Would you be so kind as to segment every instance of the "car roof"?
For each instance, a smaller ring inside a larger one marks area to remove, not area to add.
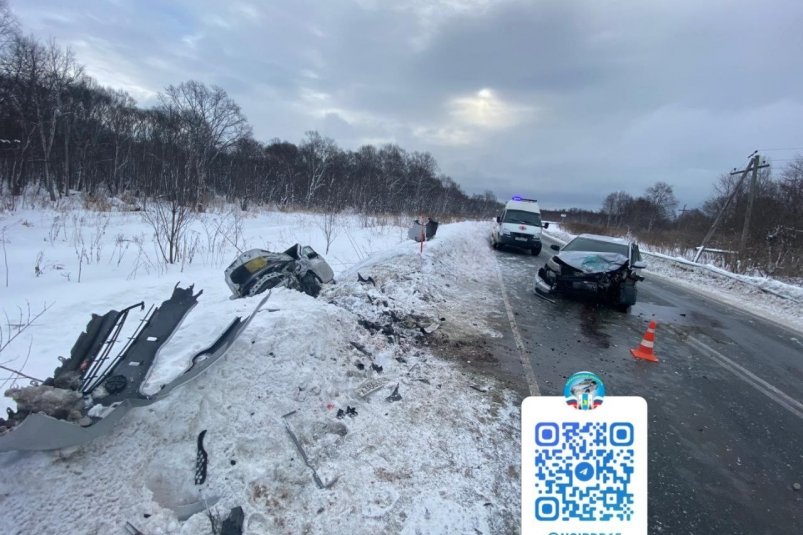
[[[584,233],[577,236],[577,238],[586,238],[605,242],[626,245],[630,246],[631,242],[623,238],[619,238],[608,236]]]

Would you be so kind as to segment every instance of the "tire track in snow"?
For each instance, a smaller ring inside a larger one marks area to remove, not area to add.
[[[529,358],[527,358],[523,341],[516,322],[514,314],[507,295],[507,292],[498,259],[495,258],[495,266],[503,300],[522,366],[523,367],[531,396],[540,396],[540,390]]]

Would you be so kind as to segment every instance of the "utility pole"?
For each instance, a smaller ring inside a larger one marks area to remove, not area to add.
[[[742,183],[747,174],[752,168],[756,161],[753,157],[755,156],[757,151],[754,151],[754,153],[750,155],[750,162],[745,170],[732,172],[731,175],[741,173],[742,175],[735,186],[717,215],[712,225],[698,249],[693,260],[696,263],[704,250],[707,243],[713,235],[723,215],[738,191],[739,191]]]
[[[688,210],[687,211],[687,206],[685,203],[683,207],[679,212],[681,214],[677,216],[676,221],[676,227],[679,231],[681,228],[681,223],[683,218]]]
[[[770,167],[766,163],[762,165],[759,164],[759,155],[755,154],[753,157],[752,166],[752,174],[750,188],[749,192],[747,209],[743,226],[739,249],[739,258],[741,259],[745,252],[746,244],[750,226],[751,218],[757,187],[757,174],[759,168]]]
[[[744,170],[735,170],[729,174],[732,175],[741,174],[741,176],[721,209],[717,215],[709,231],[704,238],[694,258],[694,262],[697,262],[710,238],[712,237],[723,215],[733,199],[740,189],[743,182],[749,171],[752,171],[751,189],[748,204],[748,209],[742,235],[742,244],[740,248],[740,255],[743,250],[750,218],[757,185],[757,169],[770,166],[767,164],[759,164],[760,158],[756,150],[749,156],[750,162]]]

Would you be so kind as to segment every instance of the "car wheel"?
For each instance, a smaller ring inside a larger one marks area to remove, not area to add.
[[[261,276],[254,281],[251,286],[246,289],[244,293],[247,296],[254,296],[274,287],[280,284],[284,279],[286,275],[281,272],[270,272]]]
[[[317,297],[321,290],[321,281],[312,271],[308,271],[301,279],[300,284],[302,291],[307,294],[313,297]]]
[[[539,244],[538,245],[532,248],[531,251],[532,255],[535,256],[539,255],[542,249],[542,245],[540,244]]]
[[[496,241],[492,239],[491,241],[491,245],[494,250],[498,250],[498,245]]]

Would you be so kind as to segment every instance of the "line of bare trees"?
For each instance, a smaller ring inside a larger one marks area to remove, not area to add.
[[[193,81],[167,87],[159,96],[159,105],[142,110],[126,92],[102,87],[89,77],[71,52],[52,41],[44,43],[32,37],[22,35],[4,0],[0,0],[0,194],[13,199],[32,187],[44,189],[53,201],[75,190],[91,196],[128,195],[136,199],[162,199],[175,206],[201,207],[213,196],[223,196],[247,209],[251,203],[333,211],[351,208],[365,213],[394,212],[486,216],[494,214],[498,206],[493,193],[469,196],[453,180],[439,172],[436,160],[428,153],[408,152],[396,145],[364,146],[355,151],[340,149],[333,140],[310,131],[299,144],[275,139],[268,143],[257,142],[241,109],[223,89]]]
[[[721,250],[723,264],[739,271],[760,271],[765,273],[798,277],[803,276],[803,157],[799,157],[783,166],[761,169],[758,174],[752,215],[748,229],[746,247],[740,251],[740,241],[747,211],[749,187],[743,184],[723,213],[715,233],[707,246]],[[738,184],[739,176],[725,173],[715,182],[713,194],[703,203],[701,208],[677,210],[679,204],[671,185],[660,181],[646,189],[643,195],[635,196],[623,191],[613,192],[606,196],[599,211],[573,209],[543,213],[546,219],[566,220],[578,230],[611,233],[629,233],[650,244],[690,250],[699,245]]]

